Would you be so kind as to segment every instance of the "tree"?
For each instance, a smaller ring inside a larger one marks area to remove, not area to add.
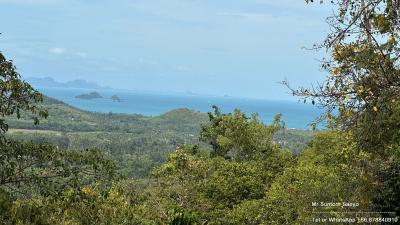
[[[334,16],[328,17],[327,21],[332,31],[321,45],[314,45],[315,49],[325,48],[330,57],[323,60],[322,68],[328,71],[329,75],[323,83],[311,88],[303,88],[295,89],[291,87],[287,81],[282,82],[292,90],[293,95],[301,96],[320,106],[325,107],[326,113],[319,119],[327,119],[335,122],[336,128],[347,129],[357,129],[356,138],[360,139],[359,144],[377,149],[382,147],[389,137],[385,132],[391,126],[386,119],[395,111],[399,109],[400,93],[400,0],[331,0],[335,11]],[[381,142],[371,144],[370,140],[377,132],[383,138]],[[306,0],[308,4],[313,0]],[[334,112],[338,112],[337,117]]]
[[[58,196],[66,190],[77,191],[83,186],[91,183],[96,180],[106,181],[114,176],[115,164],[100,151],[96,149],[87,149],[82,151],[64,150],[49,144],[24,143],[9,139],[5,134],[8,130],[7,117],[14,115],[19,119],[23,113],[30,113],[35,124],[39,124],[39,118],[47,118],[48,112],[39,105],[43,100],[42,94],[35,90],[27,83],[22,80],[11,61],[6,60],[0,51],[0,224],[52,224],[45,213],[45,207],[56,207],[57,200],[50,201],[47,206],[38,204],[43,197],[52,196]],[[64,199],[59,200],[65,205]],[[37,199],[32,199],[32,196],[36,196]],[[24,202],[22,199],[29,199]]]
[[[146,205],[151,205],[151,216],[165,221],[169,209],[176,210],[187,215],[193,215],[195,220],[201,223],[209,222],[214,224],[239,224],[247,220],[233,215],[240,211],[241,215],[245,215],[240,209],[241,207],[251,205],[252,201],[256,201],[264,198],[266,192],[277,177],[282,174],[285,169],[293,165],[294,159],[291,153],[283,150],[271,140],[273,134],[283,126],[279,114],[271,125],[265,125],[257,119],[255,114],[250,118],[239,110],[226,114],[221,113],[218,108],[214,106],[214,113],[209,113],[210,123],[203,125],[200,135],[200,139],[210,144],[214,150],[208,155],[207,151],[196,146],[191,147],[182,146],[170,155],[166,163],[154,171],[155,183],[150,200]]]
[[[382,163],[383,169],[378,172],[377,177],[379,181],[379,188],[376,192],[373,199],[374,206],[376,211],[385,212],[394,212],[397,217],[400,217],[400,193],[399,195],[400,187],[400,148],[396,148],[396,153],[387,161]],[[390,216],[394,216],[392,213]]]
[[[11,214],[8,219],[9,224],[30,224],[34,225],[39,224],[59,224],[63,225],[72,224],[76,224],[89,225],[93,224],[106,225],[146,225],[155,224],[150,221],[143,220],[139,215],[135,214],[134,205],[131,198],[122,188],[130,189],[128,187],[124,187],[119,183],[115,183],[109,188],[105,188],[98,184],[83,187],[79,189],[71,189],[61,192],[59,195],[46,197],[40,196],[34,196],[28,199],[22,199],[15,201],[11,208]],[[0,216],[0,223],[2,222]]]
[[[29,84],[22,80],[11,60],[6,59],[0,51],[0,192],[5,193],[1,196],[6,196],[10,194],[13,197],[28,197],[33,194],[45,195],[54,194],[69,188],[76,188],[89,183],[96,179],[107,179],[113,177],[115,164],[97,149],[88,149],[81,151],[70,151],[59,149],[53,145],[43,144],[24,143],[8,139],[5,135],[8,129],[6,118],[15,114],[19,119],[22,114],[30,113],[33,119],[35,124],[39,124],[39,118],[46,118],[48,115],[47,110],[43,109],[40,104],[43,100],[43,95],[36,91]],[[8,201],[0,202],[0,204]]]
[[[209,124],[203,125],[200,134],[200,140],[209,143],[213,149],[213,155],[242,160],[250,159],[270,152],[273,147],[271,140],[274,133],[284,127],[284,123],[280,120],[281,116],[278,114],[271,125],[267,126],[257,119],[257,115],[253,115],[251,118],[247,117],[244,113],[237,109],[232,113],[225,114],[221,113],[218,107],[214,106],[213,105],[214,113],[209,113]]]
[[[33,194],[39,194],[44,195],[55,194],[69,188],[77,188],[83,185],[86,185],[98,179],[107,180],[114,175],[115,166],[113,162],[105,157],[100,150],[92,149],[93,150],[75,151],[60,150],[53,146],[48,144],[21,143],[14,141],[7,140],[4,144],[0,146],[0,189],[6,190],[15,196],[22,197],[28,197]]]
[[[282,175],[277,178],[268,191],[264,200],[258,203],[260,221],[261,220],[265,222],[261,224],[314,224],[311,219],[316,216],[313,211],[327,212],[318,216],[325,217],[346,217],[346,214],[336,213],[339,211],[344,211],[340,207],[312,207],[312,202],[349,202],[360,203],[356,211],[371,211],[371,193],[375,190],[376,186],[373,181],[373,176],[363,169],[359,164],[365,163],[369,156],[366,152],[358,151],[355,143],[350,133],[340,133],[332,131],[320,133],[315,136],[310,147],[299,156],[298,163],[294,166],[284,171]]]
[[[400,119],[400,0],[335,0],[331,2],[335,10],[335,14],[327,19],[332,31],[321,45],[314,45],[315,49],[325,48],[330,57],[323,60],[322,67],[330,73],[323,83],[311,88],[303,88],[295,89],[290,86],[288,81],[284,81],[294,95],[303,97],[305,101],[309,100],[313,103],[325,108],[326,112],[317,122],[324,119],[328,120],[332,128],[351,133],[357,145],[356,151],[372,153],[366,160],[352,169],[353,171],[357,169],[363,171],[377,179],[371,179],[370,188],[375,193],[374,208],[384,210],[390,209],[398,211],[399,201],[387,200],[397,195],[399,167],[396,162],[400,141],[400,135],[399,131]],[[306,2],[314,2],[311,0],[306,0]]]
[[[46,118],[48,115],[47,110],[41,108],[37,103],[43,102],[43,96],[37,91],[33,89],[31,85],[26,82],[22,80],[14,65],[12,61],[6,59],[0,51],[0,138],[4,141],[4,133],[8,130],[8,126],[5,120],[5,117],[16,114],[19,119],[23,111],[28,111],[32,113],[32,117],[35,124],[39,124],[39,118]]]

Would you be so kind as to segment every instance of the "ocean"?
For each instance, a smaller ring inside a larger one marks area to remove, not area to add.
[[[218,106],[223,113],[231,112],[237,108],[250,115],[254,113],[258,113],[258,118],[267,124],[271,123],[274,117],[277,113],[281,113],[283,120],[288,128],[306,129],[310,129],[309,124],[319,116],[323,111],[315,106],[298,102],[294,98],[294,101],[285,101],[246,99],[227,97],[204,96],[196,95],[147,93],[121,90],[96,90],[69,88],[36,87],[39,91],[46,95],[57,99],[82,110],[109,113],[107,112],[133,114],[141,114],[147,116],[157,116],[177,108],[187,108],[195,111],[206,112],[212,111],[212,105]],[[77,95],[89,93],[93,91],[100,93],[104,98],[87,100],[75,98]],[[117,103],[109,98],[116,94],[122,101]]]

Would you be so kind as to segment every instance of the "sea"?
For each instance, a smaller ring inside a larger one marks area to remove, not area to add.
[[[276,114],[281,113],[287,128],[300,129],[311,129],[310,125],[323,111],[315,106],[310,104],[305,104],[296,100],[290,101],[266,100],[242,98],[210,96],[180,93],[157,93],[110,89],[98,90],[74,88],[44,87],[36,87],[36,89],[48,96],[62,101],[72,106],[86,111],[101,112],[107,113],[110,112],[114,113],[137,114],[148,116],[157,116],[172,110],[180,108],[187,108],[192,110],[206,113],[212,111],[212,106],[216,105],[225,113],[231,112],[235,109],[239,109],[249,115],[257,113],[260,120],[267,124],[271,123]],[[90,93],[94,91],[98,92],[103,98],[89,100],[76,98],[77,95]],[[114,101],[109,97],[116,95],[122,100],[120,102]]]

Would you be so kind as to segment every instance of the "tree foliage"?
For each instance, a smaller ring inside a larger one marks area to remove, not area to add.
[[[47,118],[48,112],[39,105],[43,100],[42,94],[35,90],[27,83],[22,80],[12,62],[8,60],[0,52],[0,176],[0,224],[51,224],[44,216],[44,208],[37,204],[35,197],[55,196],[67,190],[76,190],[97,180],[106,181],[113,177],[115,164],[100,151],[95,149],[91,150],[87,149],[82,151],[64,150],[50,144],[37,144],[12,140],[5,135],[8,129],[7,118],[14,115],[19,119],[23,113],[29,112],[35,124],[39,124],[39,118]],[[28,199],[26,204],[22,204],[22,199]],[[18,210],[14,210],[16,205]]]
[[[98,179],[108,180],[113,176],[115,166],[113,162],[105,157],[100,151],[95,149],[80,151],[72,151],[60,150],[53,146],[48,144],[43,144],[21,143],[13,141],[8,141],[0,147],[0,187],[13,193],[19,196],[25,197],[34,194],[40,194],[45,195],[54,194],[71,187],[75,188]]]
[[[183,146],[171,154],[166,164],[154,171],[154,175],[156,179],[156,184],[153,188],[154,197],[151,215],[156,215],[163,221],[168,213],[167,209],[171,208],[189,214],[194,214],[197,222],[216,224],[237,224],[240,219],[234,215],[239,207],[264,198],[267,191],[276,178],[295,162],[291,153],[285,151],[271,141],[272,134],[281,127],[279,117],[269,126],[263,124],[254,116],[250,119],[238,110],[231,114],[221,114],[216,106],[214,114],[210,114],[210,124],[204,126],[200,137],[212,145],[213,150],[209,156],[197,146],[191,147]]]
[[[329,75],[322,84],[309,88],[292,89],[287,81],[283,82],[292,90],[294,95],[301,96],[326,109],[327,111],[322,118],[335,122],[338,128],[350,129],[359,128],[357,138],[360,138],[359,144],[364,143],[369,147],[373,146],[368,142],[378,131],[383,137],[390,126],[386,120],[394,111],[398,110],[400,91],[400,1],[396,0],[337,0],[331,1],[334,11],[333,16],[328,17],[327,21],[332,32],[328,34],[323,44],[313,46],[317,49],[325,48],[330,57],[323,60],[322,68],[328,71]],[[385,143],[383,139],[379,144]]]
[[[375,178],[369,181],[369,187],[374,194],[374,207],[380,209],[389,209],[396,210],[400,207],[398,201],[389,199],[396,199],[396,191],[398,187],[398,169],[396,161],[400,142],[399,130],[400,112],[400,1],[396,0],[335,0],[331,2],[334,12],[333,16],[328,17],[327,21],[332,31],[321,45],[314,45],[315,49],[325,48],[330,57],[323,60],[322,67],[330,73],[323,83],[311,88],[305,88],[293,89],[287,81],[283,82],[292,90],[293,95],[301,96],[315,104],[325,108],[326,112],[319,120],[327,119],[332,128],[351,133],[358,152],[367,152],[371,154],[363,163],[352,167],[352,171],[360,170]]]
[[[31,85],[26,82],[22,80],[20,76],[12,62],[12,61],[6,59],[0,51],[0,134],[3,139],[3,134],[7,131],[8,127],[7,123],[5,121],[5,117],[15,114],[20,118],[22,111],[28,111],[32,113],[32,118],[35,124],[39,124],[39,118],[49,116],[46,110],[39,107],[37,103],[41,102],[43,100],[43,96],[37,91],[33,89]]]
[[[312,202],[352,202],[360,204],[357,210],[362,211],[371,211],[372,207],[371,202],[372,194],[377,185],[372,174],[363,165],[370,157],[368,153],[358,150],[351,134],[351,133],[324,132],[315,136],[311,145],[299,158],[298,163],[285,171],[282,176],[278,177],[266,195],[262,212],[264,216],[264,224],[311,224],[312,218],[316,216],[312,211],[324,211],[330,214],[320,216],[337,217],[343,217],[347,214],[334,213],[343,209],[335,207],[322,207],[318,208],[312,207]],[[348,208],[349,212],[354,209]]]
[[[273,134],[285,126],[280,119],[281,115],[278,114],[270,126],[265,126],[262,122],[258,120],[256,114],[251,117],[247,117],[244,113],[237,109],[232,113],[225,114],[221,113],[218,107],[213,106],[214,112],[209,114],[209,119],[210,123],[202,126],[202,130],[200,133],[200,140],[207,142],[213,147],[213,153],[214,155],[242,160],[259,157],[263,154],[268,154],[271,150],[273,146],[272,142],[271,142]]]

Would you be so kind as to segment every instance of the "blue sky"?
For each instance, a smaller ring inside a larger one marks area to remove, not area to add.
[[[111,1],[101,0],[0,0],[0,49],[9,59],[13,59],[20,73],[25,77],[44,77],[49,76],[59,81],[82,79],[93,81],[101,85],[124,89],[169,92],[191,92],[207,94],[270,99],[293,99],[285,88],[277,83],[286,77],[295,85],[308,85],[324,78],[325,73],[320,70],[318,61],[325,53],[303,50],[302,46],[310,47],[312,44],[321,42],[329,29],[323,19],[331,13],[327,6],[316,5],[306,5],[303,0],[118,0]]]

